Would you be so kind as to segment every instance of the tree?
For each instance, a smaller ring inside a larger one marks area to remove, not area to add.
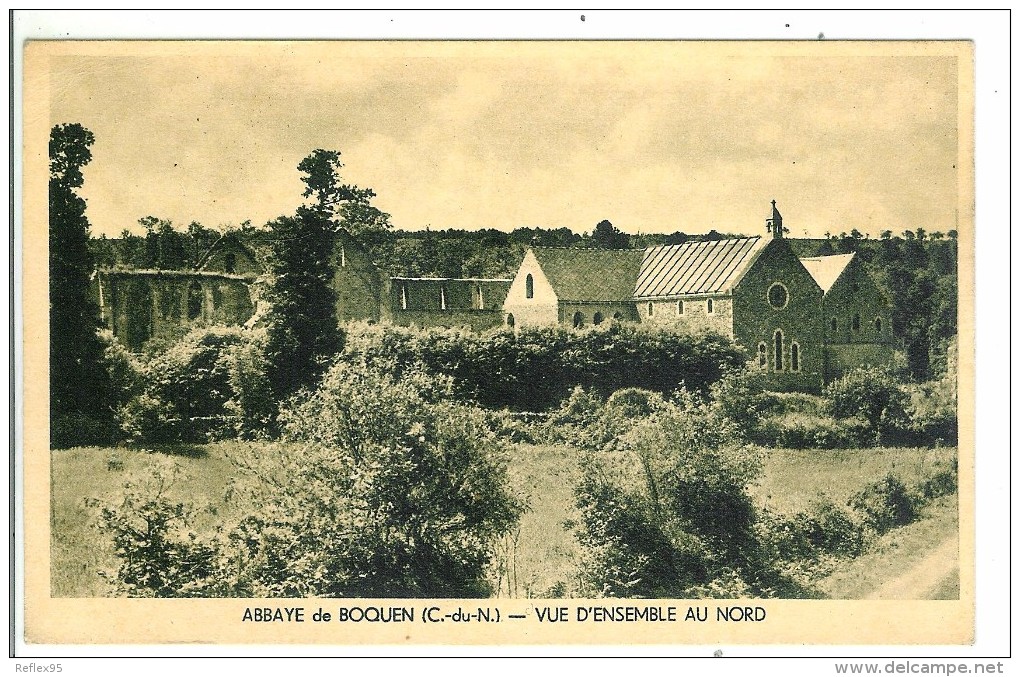
[[[340,168],[339,152],[319,149],[305,158],[297,167],[305,174],[301,180],[306,184],[305,197],[313,196],[316,203],[300,207],[294,217],[281,217],[270,223],[271,243],[267,297],[270,307],[267,317],[267,376],[276,402],[281,403],[303,387],[311,386],[325,369],[327,359],[340,351],[344,340],[338,324],[335,293],[331,285],[333,272],[332,259],[337,225],[334,219],[346,202],[366,201],[374,192],[342,184],[338,172]]]
[[[89,224],[85,213],[86,201],[74,192],[84,184],[82,168],[92,160],[90,147],[94,142],[94,135],[78,123],[57,125],[52,128],[49,143],[50,378],[51,444],[56,447],[100,441],[112,431],[109,382],[103,361],[104,347],[97,334],[101,326],[98,309],[89,294],[95,263],[89,248]]]
[[[372,213],[366,213],[369,201],[376,194],[370,189],[361,189],[356,186],[342,183],[340,173],[344,165],[340,160],[341,152],[317,149],[298,164],[298,169],[305,174],[300,180],[307,185],[302,197],[314,197],[315,207],[324,213],[326,217],[336,225],[356,224],[363,220],[371,224],[388,223],[388,215],[376,210]]]
[[[608,220],[601,220],[595,227],[592,234],[592,239],[595,246],[601,249],[625,249],[629,247],[629,236],[618,229]]]

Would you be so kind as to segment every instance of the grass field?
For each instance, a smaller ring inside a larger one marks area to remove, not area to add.
[[[174,457],[184,471],[172,493],[185,501],[219,503],[235,470],[228,457],[236,441],[209,445],[172,447],[148,452],[132,449],[86,448],[52,451],[51,590],[55,597],[90,597],[107,595],[108,587],[98,571],[115,569],[117,562],[110,545],[94,527],[94,513],[85,503],[89,497],[111,497],[122,491],[124,481],[154,457]],[[569,596],[575,588],[575,571],[579,550],[570,530],[563,525],[577,519],[573,490],[577,474],[576,451],[568,446],[518,445],[510,472],[511,486],[530,506],[516,532],[499,544],[499,595],[517,597]],[[821,493],[839,504],[866,484],[893,471],[909,485],[926,476],[935,463],[955,459],[956,448],[927,449],[893,448],[848,450],[768,450],[762,480],[750,490],[757,503],[778,512],[791,513],[808,507]],[[866,596],[957,532],[955,495],[929,506],[922,521],[893,531],[877,541],[868,553],[831,573],[819,586],[832,597],[850,599]],[[212,527],[212,520],[228,518],[221,512],[218,518],[206,515],[198,527]],[[952,588],[941,592],[952,596]]]

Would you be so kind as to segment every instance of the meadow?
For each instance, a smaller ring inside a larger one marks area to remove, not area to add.
[[[112,501],[125,490],[123,484],[155,458],[171,458],[181,465],[182,473],[169,495],[197,506],[195,529],[208,530],[230,521],[231,506],[223,497],[237,471],[229,456],[243,443],[230,441],[204,445],[170,445],[159,447],[90,447],[51,451],[51,591],[54,597],[92,597],[110,594],[102,572],[113,572],[118,565],[110,541],[95,526],[96,509],[88,505],[89,499]],[[578,518],[573,489],[578,476],[577,451],[569,445],[517,444],[510,467],[510,481],[514,492],[529,506],[516,529],[498,544],[495,566],[496,595],[507,597],[552,597],[568,595],[575,589],[576,566],[581,552],[571,530]],[[763,474],[748,490],[758,506],[787,515],[805,509],[822,496],[839,504],[873,480],[893,472],[909,486],[920,482],[936,464],[954,461],[957,449],[951,447],[928,448],[883,448],[820,450],[767,449]],[[951,597],[957,594],[951,578],[941,577],[928,589],[913,588],[898,580],[940,546],[958,537],[957,502],[955,493],[924,507],[920,520],[882,535],[859,558],[840,561],[820,572],[816,587],[825,595],[840,600],[874,596],[912,594]]]

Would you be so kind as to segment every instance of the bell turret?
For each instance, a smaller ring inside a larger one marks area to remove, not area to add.
[[[766,219],[766,228],[769,233],[771,233],[773,238],[783,238],[783,232],[782,217],[781,215],[776,207],[776,200],[771,200],[772,210],[772,214],[770,218]]]

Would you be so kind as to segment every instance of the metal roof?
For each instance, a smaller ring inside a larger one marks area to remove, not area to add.
[[[855,253],[835,255],[801,258],[801,262],[821,288],[823,293],[827,293],[832,286],[849,264],[854,257]]]
[[[772,240],[759,237],[751,237],[668,245],[649,248],[645,252],[633,294],[638,298],[729,292],[740,279],[760,252]]]

